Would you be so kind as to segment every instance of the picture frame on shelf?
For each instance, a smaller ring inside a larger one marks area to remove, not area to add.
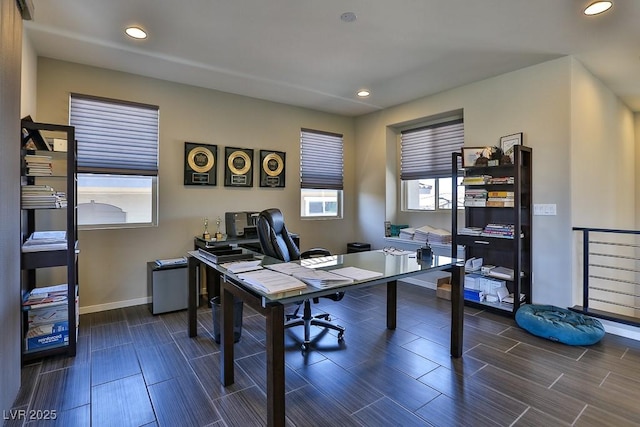
[[[503,164],[514,164],[514,145],[523,145],[523,132],[518,133],[507,135],[500,138],[500,147],[503,152],[503,158],[501,162]]]

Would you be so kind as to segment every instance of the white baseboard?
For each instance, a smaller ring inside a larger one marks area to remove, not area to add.
[[[152,301],[152,297],[144,297],[135,299],[115,302],[111,303],[80,307],[79,309],[80,315],[85,314],[115,309],[146,304],[150,303]]]
[[[603,319],[599,319],[603,325],[606,332],[616,335],[640,341],[640,328],[624,324],[608,321]]]

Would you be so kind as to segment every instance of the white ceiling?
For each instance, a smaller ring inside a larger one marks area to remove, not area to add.
[[[353,116],[378,110],[465,84],[567,55],[573,55],[614,92],[634,111],[640,111],[640,0],[614,0],[614,8],[602,16],[586,17],[581,11],[591,0],[33,0],[36,19],[24,25],[38,55],[132,73],[329,112]],[[134,41],[124,35],[124,28],[132,23],[142,26],[150,34],[146,41]],[[354,12],[358,19],[351,24],[339,20],[342,12]],[[361,88],[369,88],[373,94],[365,100],[356,99],[355,92]]]

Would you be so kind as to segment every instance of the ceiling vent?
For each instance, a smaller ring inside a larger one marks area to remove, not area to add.
[[[34,18],[34,8],[33,1],[31,0],[16,0],[23,20],[33,20]]]

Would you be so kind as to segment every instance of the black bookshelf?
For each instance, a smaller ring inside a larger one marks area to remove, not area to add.
[[[513,178],[509,182],[496,183],[486,178],[486,182],[464,185],[465,192],[471,189],[486,190],[488,195],[492,192],[513,193],[513,201],[504,202],[504,206],[464,206],[464,224],[458,224],[458,187],[453,185],[452,234],[452,249],[462,244],[465,248],[465,261],[471,258],[483,258],[483,264],[503,267],[513,270],[513,276],[509,279],[485,276],[489,279],[504,281],[509,294],[513,294],[513,304],[499,301],[476,301],[465,298],[465,304],[513,316],[521,304],[531,303],[532,283],[531,277],[532,261],[532,148],[517,144],[514,148],[514,163],[491,166],[480,166],[462,167],[462,153],[452,153],[452,174],[453,182],[457,182],[458,176],[471,177]],[[497,237],[485,234],[464,234],[465,227],[485,230],[488,224],[513,225],[512,237]],[[482,276],[482,271],[473,273]],[[522,300],[517,296],[524,295]]]

